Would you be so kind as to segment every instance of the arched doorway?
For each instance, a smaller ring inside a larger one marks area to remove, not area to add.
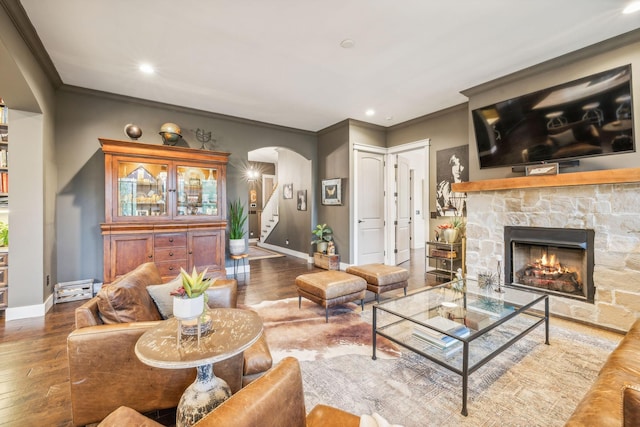
[[[254,172],[248,180],[249,220],[249,238],[262,246],[303,258],[308,258],[311,235],[311,221],[313,209],[313,175],[311,161],[289,149],[281,147],[266,147],[248,152],[249,170]]]

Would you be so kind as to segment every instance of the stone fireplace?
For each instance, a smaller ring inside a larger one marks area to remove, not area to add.
[[[525,288],[558,296],[593,303],[595,290],[593,282],[594,253],[593,255],[594,230],[563,228],[505,226],[504,231],[505,263],[505,283],[509,283],[516,287]]]
[[[581,298],[573,298],[552,293],[550,300],[550,309],[553,314],[625,332],[640,313],[640,169],[630,169],[635,173],[630,182],[615,183],[612,178],[623,176],[622,171],[628,170],[606,171],[597,177],[600,183],[589,182],[595,172],[569,173],[551,177],[524,177],[462,183],[463,187],[455,187],[453,191],[467,191],[466,263],[468,276],[473,277],[484,271],[495,271],[498,255],[506,260],[505,227],[542,227],[547,228],[593,230],[593,275],[592,302],[588,292]]]

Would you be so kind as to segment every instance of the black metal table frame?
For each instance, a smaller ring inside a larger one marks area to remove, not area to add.
[[[420,355],[457,374],[462,376],[462,415],[467,417],[468,376],[501,353],[541,324],[545,322],[545,344],[549,346],[549,296],[543,293],[537,298],[487,327],[480,330],[464,338],[459,337],[433,327],[429,327],[462,342],[463,346],[462,370],[446,363],[387,334],[382,331],[395,323],[387,325],[378,331],[377,324],[377,309],[381,310],[411,322],[415,322],[415,320],[400,313],[381,307],[377,304],[373,306],[372,345],[373,349],[372,359],[376,361],[376,339],[378,334]],[[473,366],[469,368],[469,346],[472,341],[500,326],[521,314],[526,314],[540,319],[509,340],[479,361]],[[544,316],[527,310],[543,301],[545,305]],[[406,295],[396,299],[409,298]]]

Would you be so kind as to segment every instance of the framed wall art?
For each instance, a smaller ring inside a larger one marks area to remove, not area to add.
[[[297,210],[304,211],[308,210],[307,209],[307,191],[305,190],[299,190],[297,193]]]
[[[283,198],[286,199],[292,199],[293,197],[293,185],[292,183],[290,184],[284,184],[283,187]]]
[[[469,160],[469,144],[462,146],[436,151],[436,175],[437,179],[436,190],[436,206],[437,216],[453,216],[466,217],[466,193],[459,193],[452,191],[451,185],[454,183],[465,182],[469,182],[469,172],[468,168]]]
[[[341,194],[341,178],[336,178],[334,179],[328,179],[322,180],[322,205],[342,205]]]

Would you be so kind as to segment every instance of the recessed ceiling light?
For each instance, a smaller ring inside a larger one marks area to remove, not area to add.
[[[340,46],[343,48],[348,49],[354,47],[355,43],[352,39],[345,39],[340,42]]]
[[[623,14],[630,14],[636,12],[640,10],[640,1],[634,1],[627,5],[623,11]]]
[[[155,73],[155,69],[154,68],[151,64],[147,63],[143,63],[139,65],[139,70],[144,73],[147,74],[151,74]]]
[[[369,109],[364,113],[368,116],[372,116],[375,115],[375,110],[371,109]]]

